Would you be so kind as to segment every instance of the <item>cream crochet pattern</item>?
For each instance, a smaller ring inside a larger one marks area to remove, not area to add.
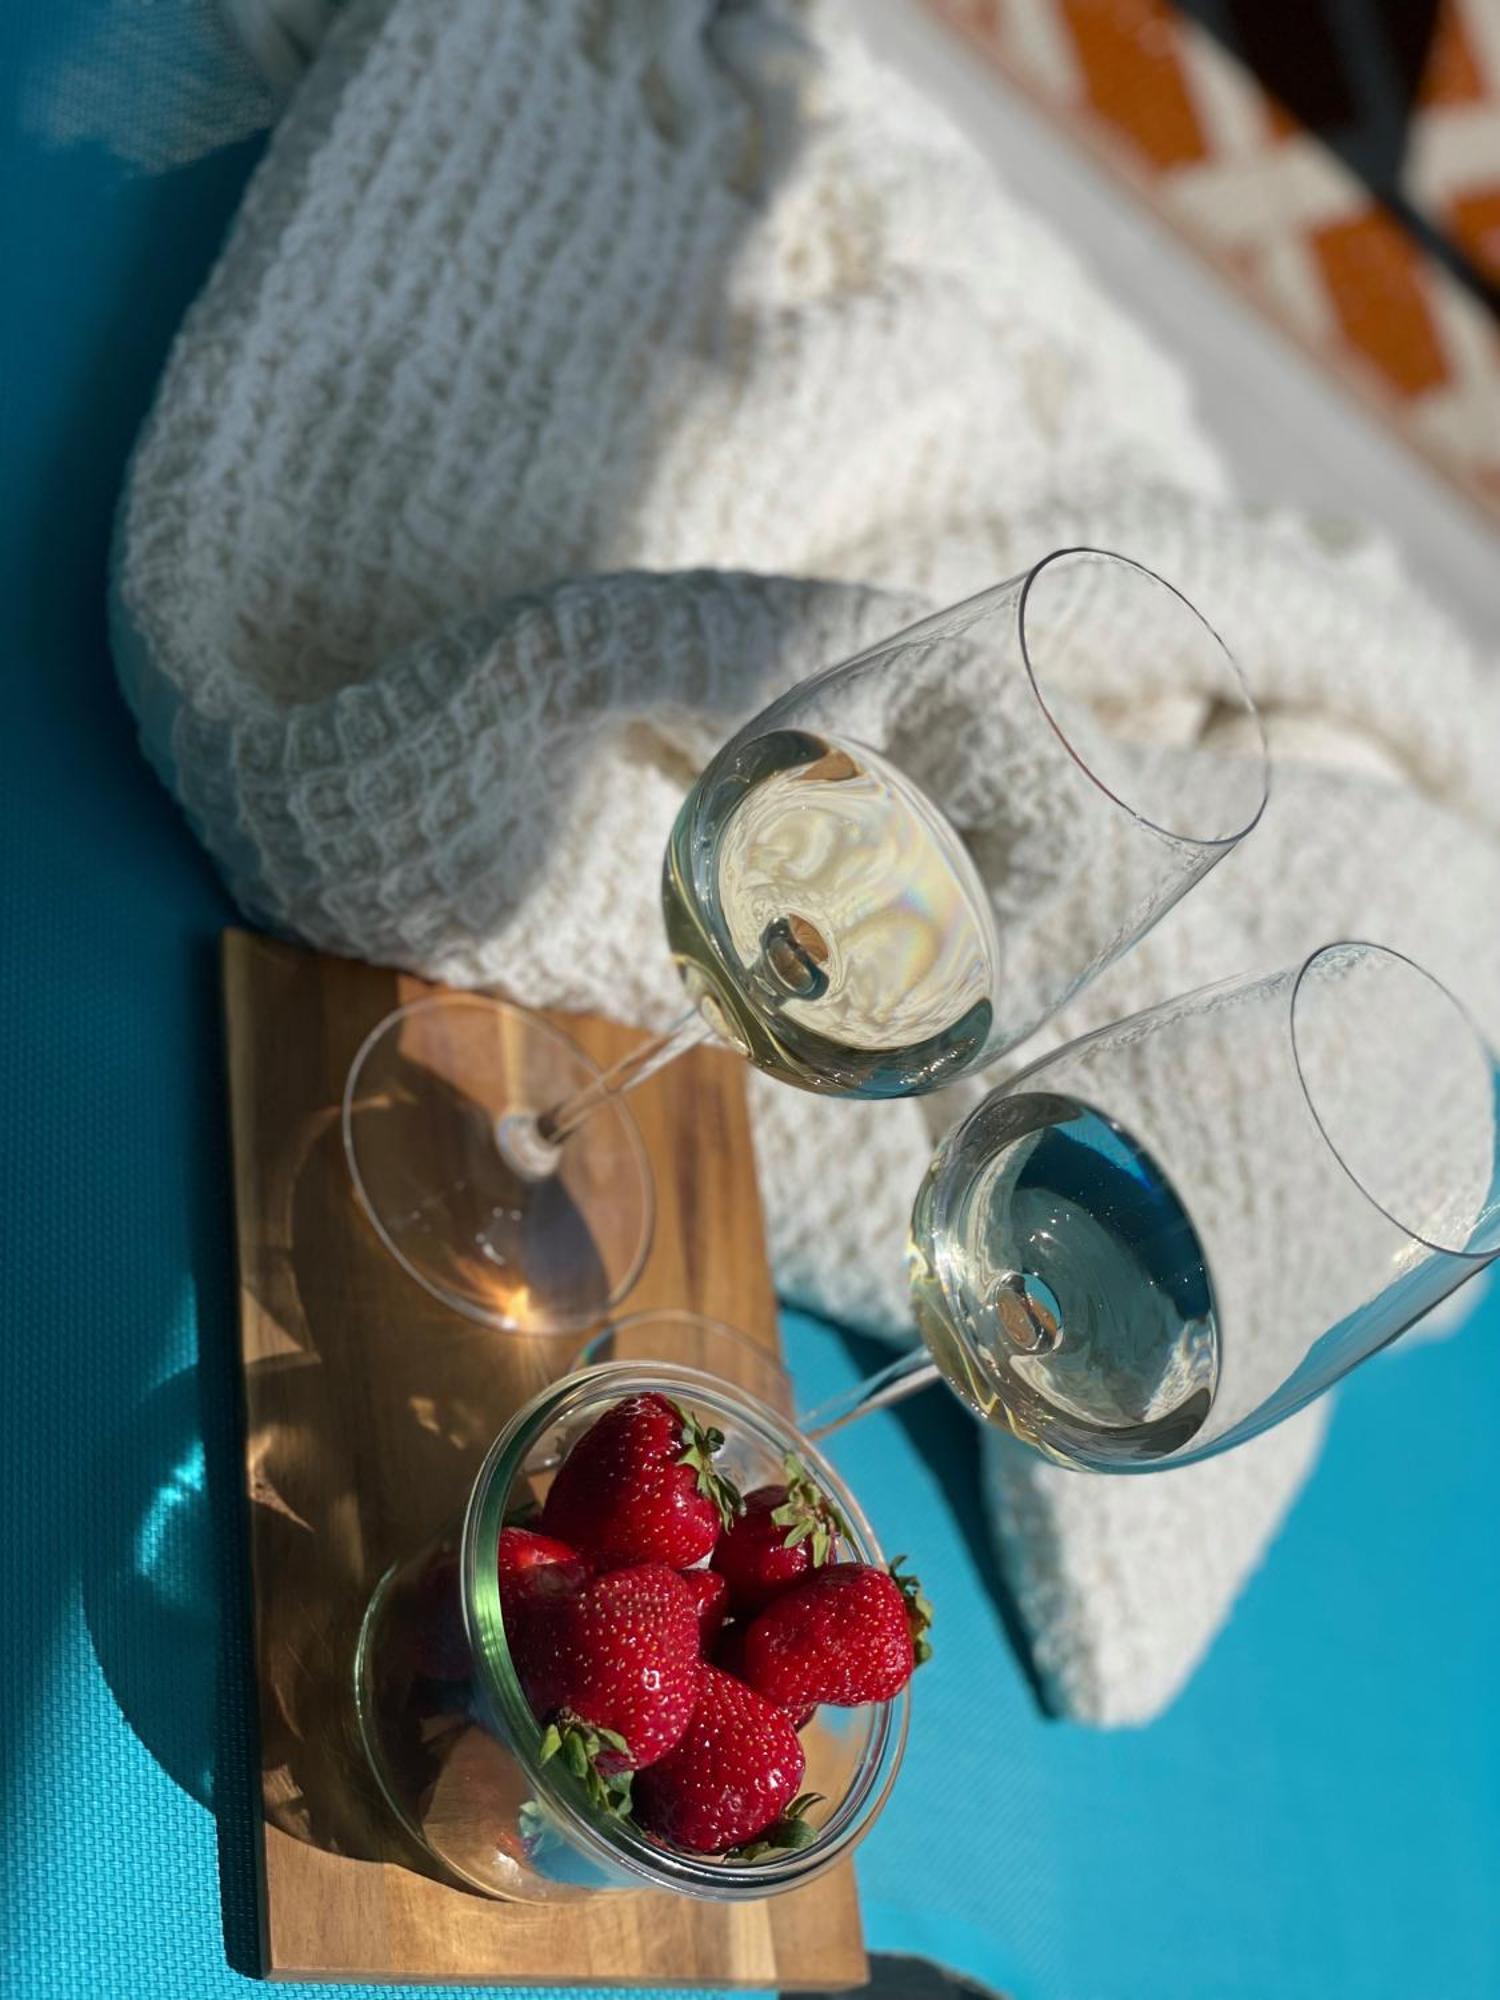
[[[317,945],[544,1002],[660,1025],[681,1006],[655,903],[662,842],[688,779],[732,723],[811,669],[1070,542],[1115,547],[1163,571],[1221,627],[1256,688],[1285,768],[1257,836],[1037,1040],[1044,1045],[1223,973],[1276,964],[1341,933],[1398,941],[1459,985],[1493,1033],[1500,1031],[1500,933],[1473,917],[1500,906],[1499,697],[1492,674],[1379,545],[1357,532],[1238,506],[1173,368],[1000,189],[933,108],[869,60],[846,10],[828,0],[349,0],[275,136],[211,280],[183,327],[135,459],[119,520],[113,595],[118,666],[147,750],[249,915]],[[1315,1411],[1220,1462],[1144,1481],[1088,1481],[993,1444],[994,1521],[1051,1694],[1062,1709],[1100,1724],[1145,1718],[1171,1697],[1203,1650],[1314,1459],[1322,1418]],[[836,1104],[755,1077],[751,1091],[782,1293],[895,1338],[910,1339],[901,1268],[906,1213],[933,1137],[956,1103]]]

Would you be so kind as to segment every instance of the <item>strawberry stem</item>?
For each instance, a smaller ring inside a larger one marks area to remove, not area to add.
[[[771,1513],[772,1522],[786,1530],[783,1539],[784,1546],[791,1549],[810,1541],[813,1567],[822,1567],[833,1552],[839,1535],[852,1540],[847,1522],[829,1497],[816,1484],[794,1454],[787,1454],[782,1463],[786,1477],[786,1498]]]
[[[732,1525],[736,1516],[744,1511],[744,1502],[737,1488],[713,1463],[714,1456],[725,1443],[723,1433],[712,1427],[706,1428],[674,1402],[672,1407],[680,1421],[682,1449],[678,1463],[694,1467],[698,1492],[715,1506],[725,1531]]]
[[[911,1632],[916,1665],[921,1665],[932,1657],[932,1648],[928,1634],[934,1617],[933,1605],[923,1593],[918,1578],[913,1574],[902,1574],[900,1566],[908,1559],[903,1555],[894,1558],[889,1565],[889,1574],[901,1591]]]
[[[811,1845],[817,1838],[817,1830],[806,1821],[805,1814],[813,1805],[822,1802],[823,1795],[816,1793],[804,1793],[793,1799],[779,1816],[750,1843],[729,1851],[728,1858],[743,1861],[759,1859],[774,1853],[801,1850]]]

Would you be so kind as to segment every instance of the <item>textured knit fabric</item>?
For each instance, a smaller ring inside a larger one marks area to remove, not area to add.
[[[1252,840],[1024,1053],[1224,973],[1283,962],[1338,934],[1397,941],[1461,986],[1493,1033],[1500,1029],[1500,940],[1472,917],[1500,901],[1500,689],[1456,632],[1364,535],[1235,505],[1175,370],[1089,284],[1062,248],[1008,201],[935,111],[870,63],[837,6],[691,0],[352,0],[300,90],[172,358],[121,509],[115,583],[116,659],[149,751],[249,914],[323,947],[657,1025],[681,1008],[655,905],[662,845],[686,782],[725,733],[781,687],[939,604],[1077,541],[1117,548],[1159,569],[1203,608],[1242,658],[1284,762],[1271,812]],[[1180,1686],[1304,1476],[1317,1444],[1314,1415],[1216,1465],[1116,1487],[995,1452],[996,1524],[1054,1699],[1095,1722],[1143,1718]],[[906,1210],[949,1100],[874,1106],[817,1100],[757,1077],[752,1099],[778,1278],[784,1293],[855,1324],[910,1338],[901,1271]],[[1144,691],[1108,681],[1078,691],[1114,708]]]

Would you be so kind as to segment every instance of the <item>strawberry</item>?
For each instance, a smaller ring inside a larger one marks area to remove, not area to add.
[[[726,1628],[712,1654],[714,1664],[737,1679],[745,1681],[745,1643],[748,1626],[740,1621],[734,1621]],[[799,1732],[812,1720],[816,1705],[809,1703],[797,1709],[787,1711],[794,1729]]]
[[[890,1699],[907,1683],[914,1669],[931,1651],[925,1635],[932,1612],[915,1579],[898,1574],[899,1557],[889,1572],[856,1562],[829,1564],[776,1598],[748,1627],[744,1643],[744,1676],[748,1684],[791,1714],[818,1703],[849,1706]]]
[[[651,1764],[677,1744],[691,1718],[700,1683],[698,1619],[693,1596],[679,1576],[665,1565],[652,1563],[611,1570],[562,1595],[536,1595],[527,1601],[512,1641],[512,1653],[523,1688],[538,1718],[547,1724],[540,1749],[543,1762],[559,1752],[601,1808],[623,1812],[629,1804],[629,1772]]]
[[[761,1487],[745,1496],[744,1509],[719,1538],[710,1562],[726,1580],[732,1609],[741,1616],[757,1612],[784,1588],[829,1561],[839,1535],[848,1536],[848,1528],[838,1510],[808,1475],[795,1456],[785,1459],[786,1484]]]
[[[498,1568],[502,1615],[509,1625],[538,1594],[558,1594],[579,1588],[588,1578],[588,1566],[572,1547],[559,1540],[525,1528],[510,1526],[502,1528],[498,1540]]]
[[[682,1580],[693,1596],[699,1621],[700,1649],[705,1658],[710,1654],[724,1623],[727,1607],[728,1589],[723,1577],[713,1569],[694,1569],[682,1573]]]
[[[689,1569],[711,1551],[721,1529],[729,1525],[741,1503],[732,1486],[713,1469],[712,1458],[724,1441],[719,1431],[705,1429],[666,1396],[650,1392],[625,1398],[607,1411],[576,1442],[554,1479],[540,1519],[543,1532],[569,1543],[601,1568],[658,1561],[677,1569]]]
[[[445,1549],[432,1558],[415,1586],[416,1665],[421,1675],[438,1680],[466,1679],[471,1669],[471,1657],[462,1613],[458,1553]],[[568,1545],[520,1528],[506,1527],[500,1532],[497,1557],[502,1614],[508,1623],[516,1616],[518,1602],[539,1589],[576,1588],[587,1577],[587,1567]]]
[[[788,1719],[773,1705],[720,1669],[704,1666],[701,1691],[689,1725],[676,1747],[636,1778],[633,1813],[641,1825],[678,1846],[700,1854],[738,1851],[742,1859],[771,1848],[805,1846],[816,1836],[802,1816],[813,1797],[796,1797],[805,1766],[803,1751]],[[747,1853],[745,1844],[758,1840],[756,1847]]]

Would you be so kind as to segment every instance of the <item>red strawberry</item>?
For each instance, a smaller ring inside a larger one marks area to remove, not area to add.
[[[791,1714],[818,1702],[850,1707],[891,1698],[906,1684],[915,1668],[931,1651],[925,1635],[932,1612],[915,1579],[856,1562],[827,1565],[774,1600],[747,1628],[744,1651],[744,1673],[747,1683]]]
[[[713,1654],[714,1663],[723,1671],[742,1681],[746,1679],[745,1666],[745,1641],[748,1628],[743,1622],[735,1622],[729,1626]],[[796,1710],[787,1710],[794,1729],[800,1732],[810,1722],[815,1711],[815,1705],[810,1703]]]
[[[706,1430],[664,1395],[649,1393],[626,1398],[607,1411],[574,1445],[554,1480],[540,1519],[544,1532],[567,1541],[602,1567],[657,1561],[685,1570],[706,1556],[741,1504],[732,1486],[714,1470],[711,1458],[724,1441],[719,1431]]]
[[[682,1573],[682,1580],[693,1596],[699,1621],[700,1647],[704,1657],[709,1655],[724,1623],[727,1607],[728,1589],[723,1577],[712,1569],[694,1569]]]
[[[417,1582],[415,1607],[417,1669],[426,1677],[454,1681],[469,1676],[471,1657],[462,1615],[458,1554],[444,1549],[432,1559]],[[559,1541],[520,1528],[506,1527],[499,1534],[497,1559],[502,1613],[507,1622],[515,1618],[519,1604],[536,1590],[576,1589],[587,1577],[587,1567],[571,1548]]]
[[[640,1824],[681,1848],[700,1853],[725,1853],[763,1836],[756,1850],[807,1845],[816,1835],[802,1817],[812,1797],[796,1798],[805,1765],[802,1749],[788,1719],[775,1706],[711,1664],[703,1668],[701,1691],[688,1728],[675,1748],[636,1778],[633,1811]]]
[[[829,1560],[839,1535],[850,1532],[838,1511],[793,1456],[786,1459],[787,1483],[759,1488],[746,1495],[743,1511],[720,1537],[710,1562],[725,1577],[733,1610],[742,1615],[759,1611],[781,1590]]]
[[[541,1750],[543,1761],[560,1752],[599,1806],[624,1811],[629,1801],[628,1771],[653,1763],[675,1745],[688,1725],[699,1690],[698,1622],[693,1596],[677,1574],[662,1564],[644,1564],[603,1573],[569,1594],[536,1596],[526,1604],[512,1642],[513,1657],[525,1692],[538,1718],[547,1723]]]
[[[498,1538],[498,1568],[502,1615],[509,1625],[539,1593],[553,1595],[577,1589],[587,1580],[588,1566],[572,1547],[558,1539],[521,1527],[503,1527]]]

